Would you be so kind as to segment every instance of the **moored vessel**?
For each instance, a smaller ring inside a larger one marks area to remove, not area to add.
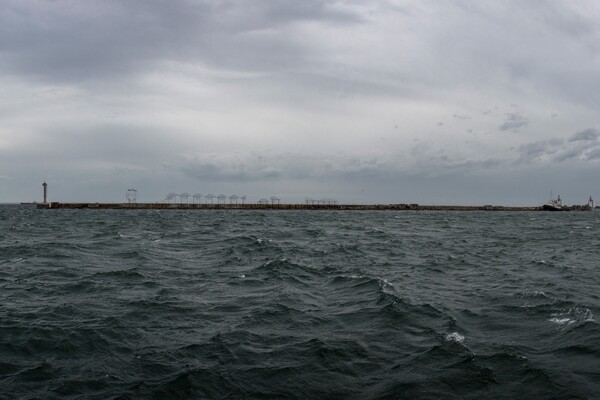
[[[550,198],[549,202],[543,205],[543,209],[549,211],[562,211],[566,208],[565,207],[562,203],[562,201],[560,195],[558,195],[557,199],[554,199]]]

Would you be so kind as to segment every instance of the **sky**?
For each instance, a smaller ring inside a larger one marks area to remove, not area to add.
[[[600,198],[600,1],[551,1],[309,0],[1,0],[0,5],[0,202],[41,201],[42,181],[47,181],[50,201],[124,201],[127,189],[136,188],[138,201],[162,201],[170,193],[246,195],[249,203],[275,195],[287,203],[326,198],[345,203],[381,203],[538,205],[559,194],[568,204],[585,204],[589,195]]]

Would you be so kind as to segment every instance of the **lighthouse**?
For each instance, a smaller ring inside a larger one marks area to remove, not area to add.
[[[43,204],[47,204],[47,186],[48,186],[46,182],[45,182],[42,184],[43,188]]]

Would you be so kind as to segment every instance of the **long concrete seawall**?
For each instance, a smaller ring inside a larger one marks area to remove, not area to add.
[[[539,206],[531,207],[511,207],[487,205],[477,206],[433,205],[405,204],[372,204],[368,205],[346,204],[226,204],[191,204],[169,203],[70,203],[53,202],[45,204],[37,204],[37,208],[44,209],[109,209],[150,210],[396,210],[419,211],[543,211],[543,207]],[[590,209],[584,206],[572,206],[567,211],[585,211]]]

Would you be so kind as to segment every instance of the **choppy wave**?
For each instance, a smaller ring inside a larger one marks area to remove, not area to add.
[[[595,213],[554,213],[332,212],[47,210],[2,206],[0,210],[0,398],[473,398],[600,398],[600,332],[597,320],[600,302],[595,282],[600,281],[596,249],[600,243],[600,216]]]

